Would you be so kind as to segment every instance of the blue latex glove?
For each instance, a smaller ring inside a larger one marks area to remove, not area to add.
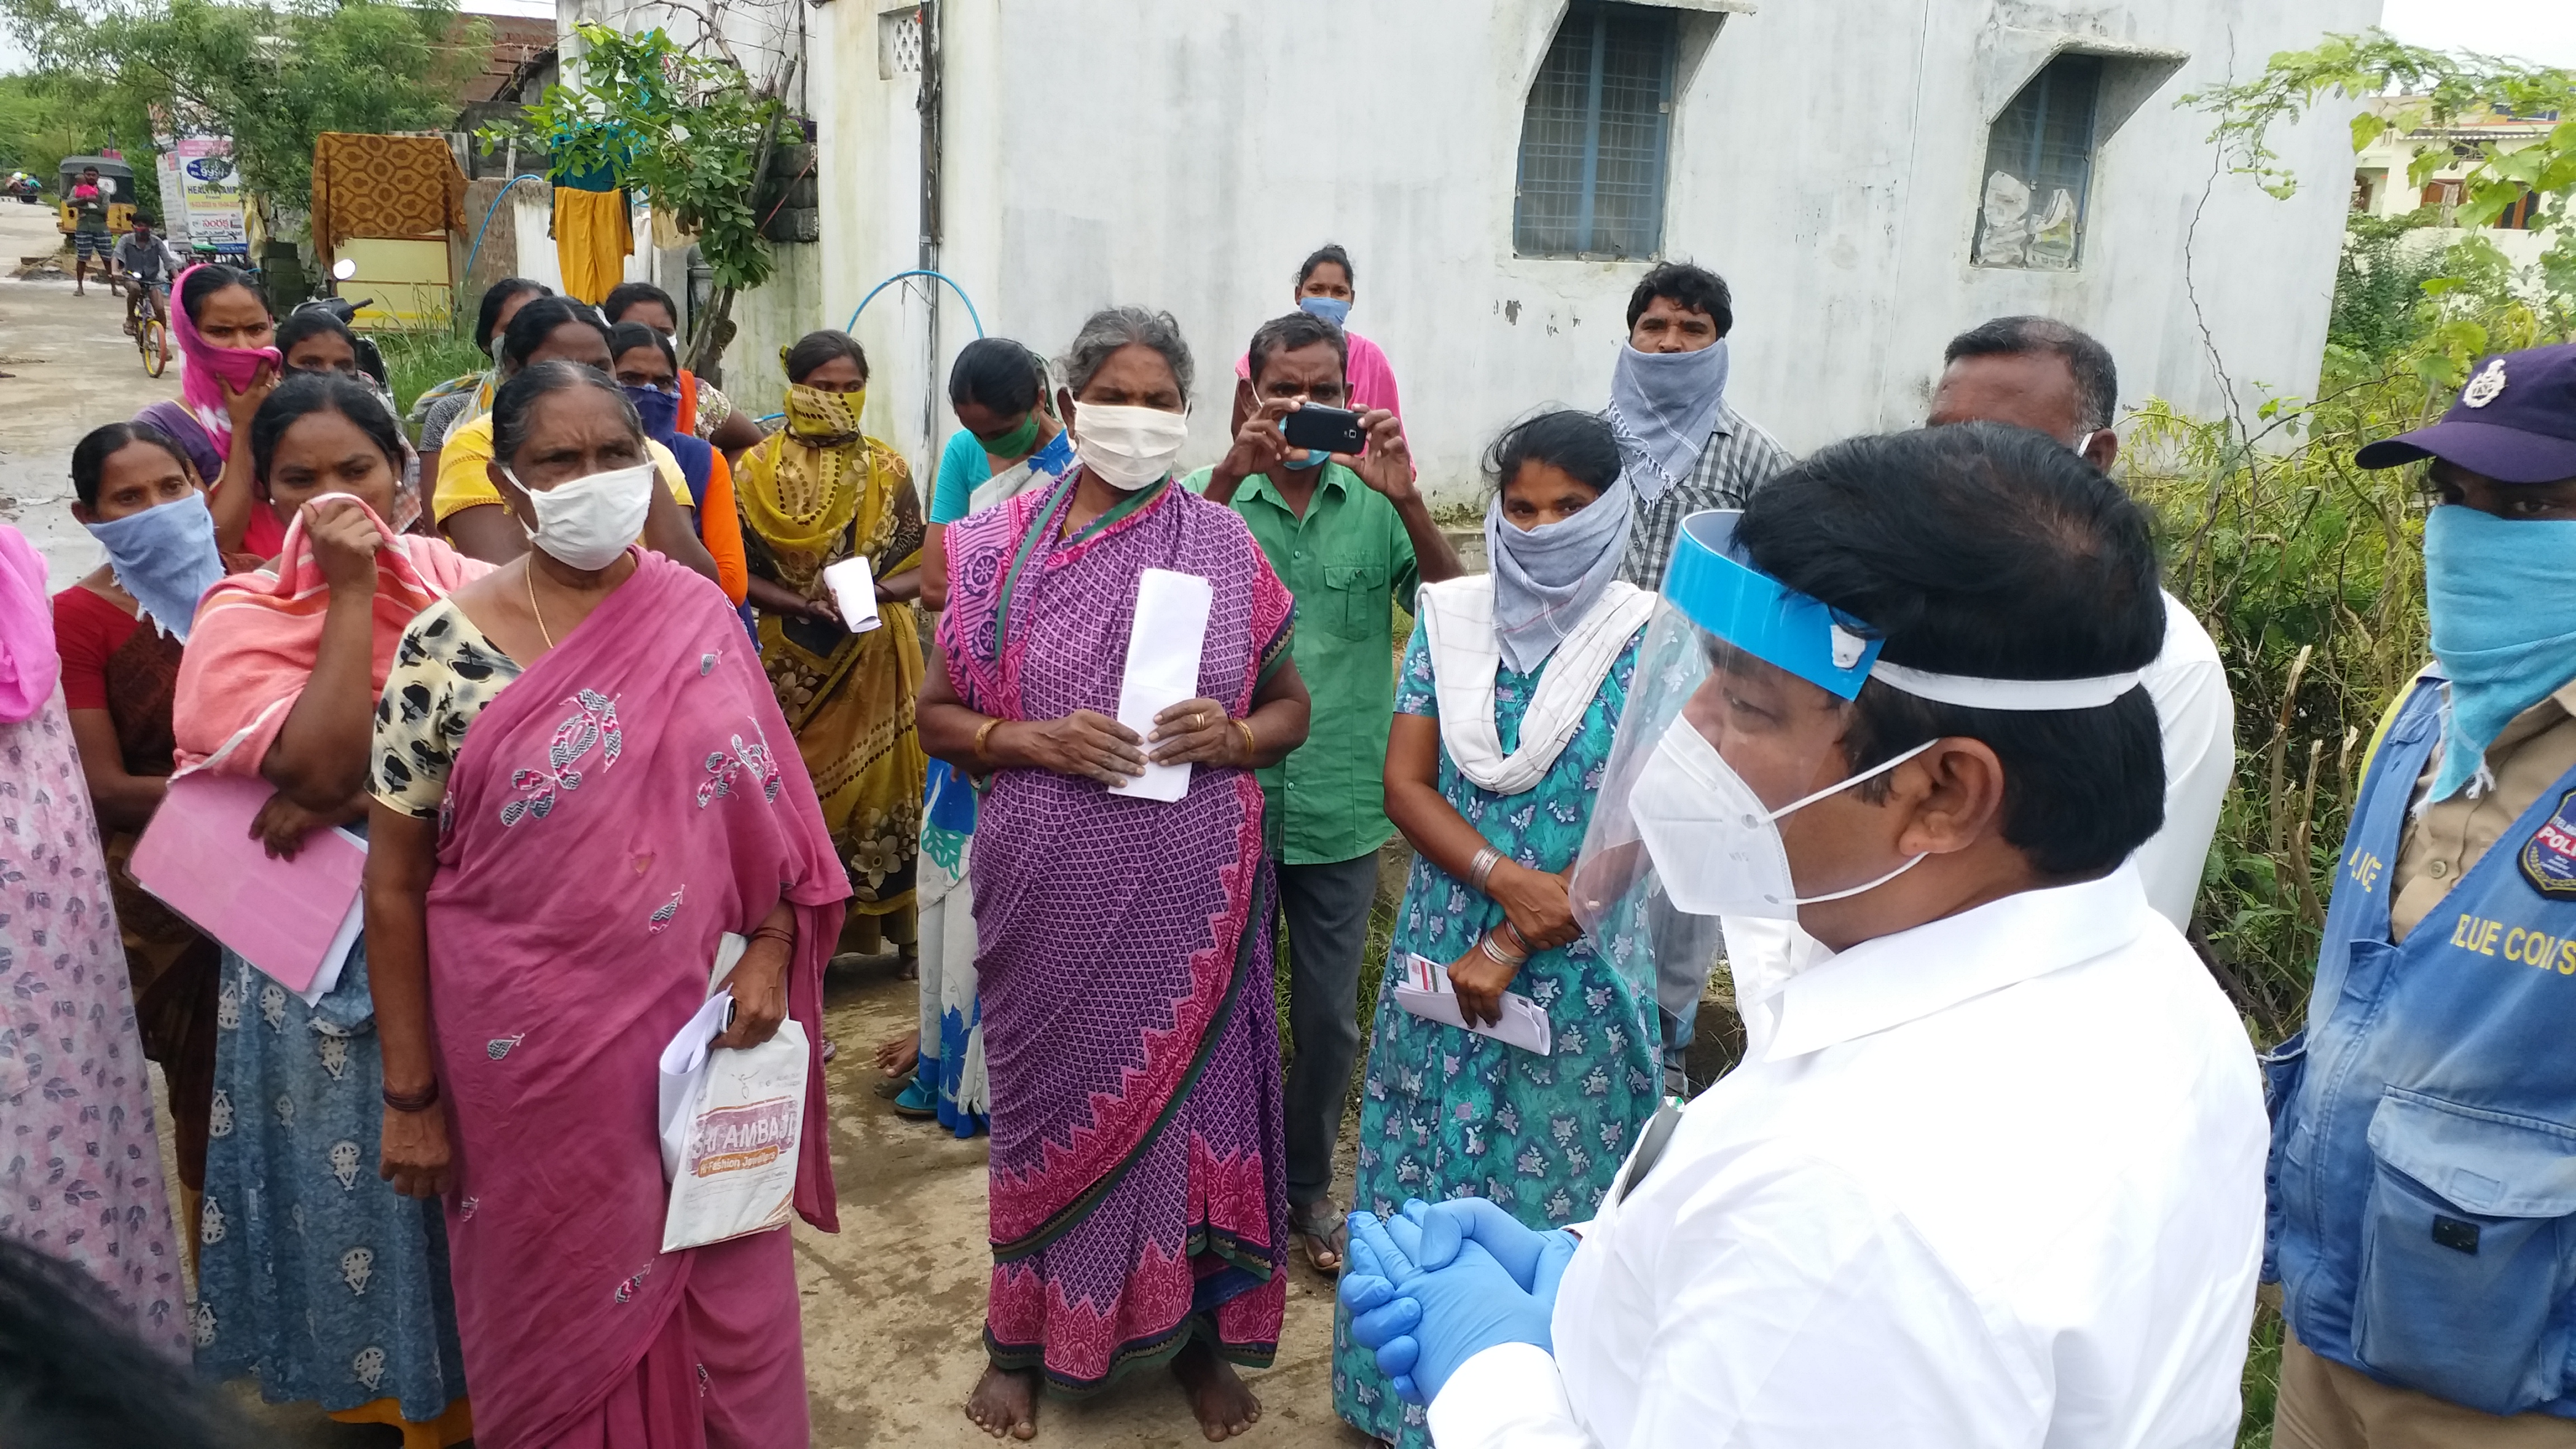
[[[1527,1343],[1552,1351],[1550,1320],[1558,1283],[1571,1252],[1543,1252],[1532,1256],[1533,1286],[1526,1288],[1480,1243],[1461,1234],[1445,1266],[1425,1271],[1415,1257],[1427,1246],[1435,1251],[1450,1250],[1450,1235],[1464,1224],[1457,1219],[1436,1230],[1409,1216],[1381,1224],[1372,1214],[1354,1213],[1351,1220],[1353,1249],[1366,1248],[1365,1276],[1386,1282],[1391,1292],[1364,1284],[1353,1301],[1378,1300],[1373,1308],[1354,1314],[1354,1338],[1377,1351],[1380,1367],[1395,1380],[1398,1394],[1417,1404],[1433,1401],[1457,1368],[1480,1351],[1504,1343]],[[1398,1330],[1406,1316],[1403,1301],[1410,1300],[1416,1321],[1409,1335]],[[1409,1338],[1412,1358],[1403,1358]]]
[[[1406,1202],[1403,1215],[1420,1229],[1418,1246],[1411,1250],[1417,1269],[1434,1272],[1452,1262],[1462,1241],[1473,1240],[1482,1246],[1525,1291],[1537,1292],[1543,1280],[1551,1285],[1544,1294],[1553,1305],[1554,1285],[1580,1241],[1564,1230],[1541,1232],[1528,1227],[1499,1205],[1480,1197],[1462,1197],[1429,1204],[1417,1199]]]
[[[1337,1287],[1338,1300],[1351,1315],[1351,1339],[1372,1352],[1398,1398],[1410,1402],[1425,1402],[1411,1376],[1420,1345],[1411,1335],[1421,1319],[1421,1303],[1398,1292],[1379,1257],[1355,1233],[1348,1241],[1348,1266]],[[1352,1223],[1364,1217],[1375,1223],[1373,1213],[1353,1213]]]

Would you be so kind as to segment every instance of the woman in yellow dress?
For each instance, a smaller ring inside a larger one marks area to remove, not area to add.
[[[843,332],[818,330],[781,354],[786,369],[785,426],[744,454],[736,491],[763,662],[821,801],[823,816],[854,888],[844,945],[866,952],[887,941],[909,954],[914,937],[915,867],[926,761],[916,733],[914,709],[925,670],[915,614],[925,527],[906,463],[893,449],[859,430],[869,369],[859,344]],[[880,625],[850,632],[822,576],[825,569],[855,555],[868,558]]]

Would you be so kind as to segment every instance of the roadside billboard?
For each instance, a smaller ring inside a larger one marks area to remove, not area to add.
[[[231,138],[199,136],[178,139],[174,145],[188,217],[190,241],[197,248],[247,256],[248,234],[238,171],[232,160]]]

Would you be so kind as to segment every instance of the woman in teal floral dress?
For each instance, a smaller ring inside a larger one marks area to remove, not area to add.
[[[1484,526],[1493,572],[1426,587],[1398,683],[1387,767],[1387,812],[1416,850],[1378,1001],[1360,1120],[1355,1207],[1390,1216],[1408,1198],[1488,1197],[1538,1229],[1590,1218],[1637,1133],[1657,1108],[1660,1080],[1651,1003],[1628,983],[1652,974],[1613,968],[1604,948],[1626,961],[1638,943],[1597,943],[1579,935],[1564,891],[1630,684],[1653,597],[1615,578],[1630,528],[1630,490],[1609,427],[1593,414],[1553,412],[1522,422],[1496,442],[1487,466],[1500,485]],[[1444,968],[1469,1020],[1493,1020],[1504,990],[1526,996],[1548,1014],[1552,1038],[1547,1056],[1410,1014],[1393,996],[1411,953]],[[1421,1409],[1400,1402],[1337,1314],[1333,1399],[1342,1418],[1383,1441],[1429,1445]]]

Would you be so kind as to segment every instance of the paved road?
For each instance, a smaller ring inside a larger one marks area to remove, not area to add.
[[[830,1073],[831,1128],[843,1228],[837,1236],[795,1229],[816,1446],[990,1444],[962,1415],[962,1404],[982,1365],[980,1326],[989,1262],[983,1148],[895,1118],[875,1091],[869,1048],[915,1021],[914,986],[893,979],[890,962],[836,971],[827,996],[827,1027],[844,1049]],[[49,211],[0,202],[0,369],[16,376],[0,380],[0,512],[46,551],[56,589],[95,566],[100,552],[69,515],[68,455],[82,433],[178,393],[176,368],[159,382],[146,378],[119,324],[122,304],[101,289],[75,300],[69,283],[9,281],[18,259],[56,246]],[[1298,1264],[1278,1366],[1252,1379],[1267,1408],[1247,1446],[1363,1446],[1369,1441],[1337,1424],[1329,1404],[1330,1285]],[[1153,1371],[1082,1405],[1049,1402],[1041,1406],[1040,1446],[1180,1446],[1203,1442],[1168,1374]],[[390,1428],[329,1424],[310,1404],[262,1405],[247,1382],[230,1387],[264,1430],[262,1442],[294,1449],[392,1449],[399,1437]]]
[[[48,558],[51,588],[62,588],[97,564],[102,554],[69,514],[68,456],[81,436],[96,426],[129,418],[149,402],[179,396],[177,365],[157,381],[144,375],[134,343],[121,332],[122,301],[94,282],[86,297],[74,297],[71,282],[12,280],[20,259],[54,250],[61,244],[50,209],[0,201],[0,370],[14,375],[0,380],[0,516],[23,530]]]

